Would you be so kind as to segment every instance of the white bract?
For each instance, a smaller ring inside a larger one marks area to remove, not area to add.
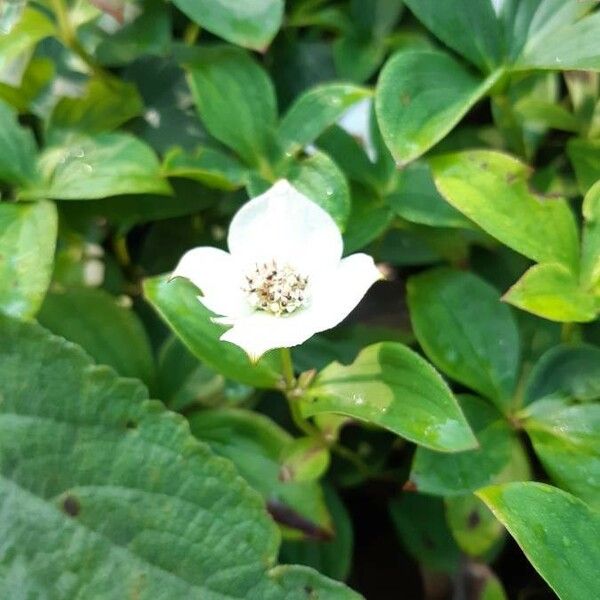
[[[181,259],[171,277],[185,277],[201,290],[200,302],[218,316],[214,321],[231,326],[220,339],[239,345],[255,361],[268,350],[291,347],[302,343],[316,333],[332,328],[345,318],[361,299],[369,287],[382,276],[369,255],[355,254],[342,259],[343,244],[340,232],[330,215],[284,180],[280,180],[265,193],[247,202],[233,217],[228,234],[229,253],[212,247],[201,247],[190,250]]]
[[[337,125],[357,140],[364,149],[370,161],[374,163],[377,161],[377,150],[373,141],[373,137],[371,131],[371,115],[373,103],[372,98],[366,98],[354,104],[344,112],[337,122]],[[317,146],[310,144],[303,149],[307,154],[312,155],[317,152]]]
[[[337,124],[348,133],[358,140],[363,147],[371,162],[377,161],[377,151],[374,144],[371,132],[371,126],[370,122],[373,103],[371,98],[366,98],[351,106],[342,116]]]

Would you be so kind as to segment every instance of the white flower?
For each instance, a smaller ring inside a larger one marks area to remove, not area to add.
[[[255,361],[268,350],[291,347],[302,343],[316,333],[332,328],[345,318],[362,298],[371,285],[382,277],[371,257],[364,254],[355,254],[342,259],[343,242],[340,232],[330,215],[284,180],[280,180],[265,193],[247,202],[233,217],[228,234],[229,253],[212,247],[201,247],[190,250],[182,257],[171,277],[186,277],[202,291],[199,301],[218,316],[214,321],[231,326],[220,339],[239,345]]]
[[[352,105],[341,117],[338,122],[339,126],[360,142],[369,158],[371,162],[377,161],[377,152],[372,138],[370,121],[373,103],[371,98],[366,98]]]

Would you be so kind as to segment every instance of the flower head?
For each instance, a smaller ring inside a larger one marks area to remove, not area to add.
[[[364,254],[355,254],[342,259],[343,244],[340,232],[330,215],[284,180],[280,180],[265,193],[247,202],[236,214],[231,223],[228,236],[229,253],[216,248],[202,247],[190,250],[182,257],[172,275],[187,278],[201,290],[200,302],[217,315],[215,322],[231,326],[220,338],[242,347],[254,361],[268,350],[301,344],[316,333],[332,328],[345,318],[358,303],[372,284],[382,277],[371,257]]]

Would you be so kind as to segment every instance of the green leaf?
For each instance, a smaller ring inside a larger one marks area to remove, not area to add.
[[[362,32],[369,33],[374,36],[384,36],[390,33],[395,27],[399,18],[402,14],[404,9],[403,0],[376,0],[366,3],[361,0],[350,0],[350,12],[351,16],[354,21],[353,25]]]
[[[548,28],[529,38],[521,55],[512,67],[513,69],[586,70],[600,71],[600,50],[598,46],[598,39],[600,35],[600,14],[596,12],[576,21],[568,22],[563,22],[553,28]]]
[[[353,186],[352,193],[352,210],[344,232],[344,251],[347,255],[363,248],[383,234],[393,219],[393,214],[386,202],[373,193],[358,186]]]
[[[524,427],[531,439],[535,452],[554,482],[561,487],[580,497],[593,507],[600,508],[600,435],[600,403],[571,404],[569,400],[554,399],[536,401],[527,409],[524,420]]]
[[[0,203],[0,312],[16,317],[29,318],[35,315],[42,303],[51,279],[57,232],[57,213],[54,203],[42,201],[37,203]]]
[[[52,600],[77,597],[126,598],[132,594],[141,600],[176,598],[234,598],[295,599],[305,596],[305,586],[312,586],[317,594],[333,599],[358,598],[348,589],[325,579],[310,569],[274,566],[279,544],[277,530],[265,511],[263,501],[237,474],[229,462],[213,455],[205,445],[195,440],[183,418],[167,412],[160,403],[148,400],[145,388],[134,380],[119,379],[110,368],[95,366],[80,349],[38,327],[0,320],[0,393],[3,399],[0,405],[0,509],[11,518],[2,520],[3,555],[0,570],[9,569],[12,577],[0,580],[0,595],[16,599],[24,589],[43,590],[43,597]]]
[[[280,379],[279,363],[274,355],[267,355],[256,364],[251,364],[246,354],[238,346],[218,340],[227,328],[211,322],[213,315],[197,300],[198,290],[190,283],[181,279],[169,280],[166,276],[150,278],[144,281],[144,296],[189,350],[207,365],[230,379],[256,387],[265,388],[276,387]]]
[[[470,556],[486,558],[502,540],[504,533],[504,529],[484,503],[473,494],[462,496],[456,496],[445,499],[447,523],[458,546]]]
[[[126,232],[137,224],[163,220],[169,220],[180,216],[191,215],[208,208],[215,204],[220,198],[219,194],[212,190],[200,187],[198,183],[183,179],[177,179],[172,182],[175,195],[167,199],[164,195],[136,194],[109,197],[92,201],[88,200],[72,201],[61,203],[61,212],[67,215],[71,219],[82,224],[92,224],[95,218],[109,219],[111,223],[117,226],[120,232]],[[154,248],[154,252],[158,254],[166,261],[166,255],[163,248]],[[165,269],[173,265],[169,263],[160,268]]]
[[[370,78],[380,65],[392,44],[390,34],[393,30],[403,9],[403,0],[374,0],[367,2],[360,0],[350,0],[349,24],[343,28],[343,33],[333,44],[333,55],[337,72],[340,78],[361,82]]]
[[[330,517],[325,504],[322,489],[316,481],[289,481],[282,472],[282,459],[286,449],[294,440],[287,432],[266,416],[250,411],[238,409],[214,409],[195,413],[190,418],[190,429],[196,437],[209,444],[214,452],[231,460],[244,479],[264,497],[267,507],[286,535],[295,538],[328,539],[332,534]]]
[[[600,582],[597,577],[597,566],[600,560],[600,548],[597,542],[600,537],[600,517],[581,501],[567,493],[547,485],[532,483],[512,483],[488,488],[477,492],[515,539],[535,568],[562,600],[577,600],[600,597]]]
[[[517,307],[547,319],[560,322],[586,322],[594,320],[600,308],[600,300],[580,288],[578,279],[564,265],[554,263],[534,265],[523,275],[521,279],[508,290],[503,299]]]
[[[290,154],[294,153],[315,141],[320,134],[338,121],[347,109],[357,102],[371,95],[371,91],[365,88],[343,83],[328,83],[312,88],[296,99],[281,121],[278,131],[278,135],[283,151]]]
[[[411,161],[423,154],[444,137],[497,80],[499,73],[495,73],[484,79],[473,75],[463,66],[448,54],[442,51],[416,50],[407,49],[396,53],[388,60],[379,77],[375,99],[376,113],[383,138],[397,163],[401,165]]]
[[[572,138],[567,143],[567,153],[575,171],[576,176],[579,187],[582,194],[586,194],[589,190],[600,178],[600,140]]]
[[[87,85],[83,96],[74,98],[66,97],[60,99],[50,115],[47,125],[47,145],[59,144],[62,138],[68,131],[92,135],[112,130],[141,113],[143,109],[142,101],[135,86],[115,78],[90,79]]]
[[[254,0],[250,2],[240,2],[236,0],[174,0],[174,4],[191,19],[202,27],[232,43],[261,51],[265,51],[277,32],[281,24],[284,8],[284,0]]]
[[[35,184],[39,180],[35,160],[37,153],[37,147],[32,133],[19,125],[13,109],[0,100],[0,180],[10,184],[26,187]]]
[[[307,392],[306,400],[301,403],[302,414],[307,417],[323,413],[334,413],[343,414],[387,429],[418,444],[445,452],[455,452],[475,447],[477,442],[451,391],[433,367],[410,349],[398,343],[384,342],[369,346],[361,351],[354,362],[348,367],[335,362],[326,367],[318,376]]]
[[[294,440],[284,448],[280,457],[280,476],[284,481],[303,482],[316,480],[322,476],[329,466],[330,458],[328,449],[323,444],[320,440],[310,437],[302,437]]]
[[[163,166],[163,174],[168,177],[181,177],[196,180],[210,187],[227,190],[233,190],[245,186],[247,179],[247,171],[237,160],[217,150],[207,147],[198,147],[192,152],[187,152],[181,148],[174,148],[165,155]]]
[[[165,155],[172,147],[180,147],[191,153],[198,145],[206,145],[209,141],[209,135],[200,122],[189,88],[185,72],[173,59],[161,59],[153,57],[145,57],[129,65],[125,71],[126,79],[133,82],[139,90],[147,109],[143,117],[135,120],[130,127],[131,132],[137,135],[161,155]]]
[[[546,199],[535,194],[528,186],[529,168],[515,158],[499,152],[486,150],[473,150],[438,156],[430,160],[436,185],[448,202],[476,223],[491,235],[518,252],[538,262],[558,262],[573,270],[577,268],[579,251],[578,233],[573,214],[564,199]]]
[[[458,567],[460,559],[460,551],[453,538],[446,521],[443,502],[436,498],[411,492],[402,494],[399,500],[395,500],[390,503],[390,512],[394,526],[405,547],[416,560],[432,570],[442,572],[453,573]]]
[[[35,197],[44,196],[60,200],[87,200],[127,194],[155,194],[170,195],[172,191],[168,183],[161,175],[159,162],[151,149],[141,141],[133,136],[123,133],[103,133],[92,137],[80,136],[65,139],[60,145],[46,148],[40,158],[40,168],[46,179],[46,186],[22,193],[23,197]]]
[[[0,81],[16,86],[20,85],[21,77],[36,44],[41,40],[54,34],[55,27],[52,21],[42,12],[32,7],[25,7],[17,21],[13,25],[2,23],[0,39]],[[5,75],[12,70],[12,66],[16,66],[17,77],[7,79]]]
[[[327,153],[345,173],[349,180],[360,183],[375,190],[382,190],[385,186],[378,171],[368,157],[361,142],[340,127],[335,125],[322,134],[317,141],[317,147]]]
[[[531,160],[545,140],[548,128],[555,128],[568,131],[579,131],[582,127],[583,121],[572,115],[568,110],[558,103],[560,94],[557,75],[551,72],[532,72],[514,76],[498,87],[492,97],[492,118],[506,142],[501,145]]]
[[[537,98],[533,96],[524,96],[515,103],[513,107],[516,115],[522,120],[530,122],[538,127],[551,128],[563,131],[578,133],[582,125],[579,119],[563,106],[557,103]]]
[[[343,230],[350,214],[351,204],[350,190],[344,174],[330,157],[320,151],[302,160],[295,161],[289,166],[285,176],[297,189],[319,205],[331,215],[341,229]]]
[[[530,374],[524,394],[526,404],[545,398],[556,397],[584,402],[600,399],[600,348],[587,344],[575,345],[557,345],[546,352],[535,365]]]
[[[508,58],[511,63],[517,61],[522,53],[525,46],[537,44],[540,39],[551,40],[554,33],[578,20],[592,9],[590,5],[573,0],[536,0],[532,2],[512,2],[504,4],[499,16],[504,23],[507,36]]]
[[[497,18],[491,0],[456,0],[452,3],[441,3],[434,0],[405,0],[406,4],[417,18],[442,41],[481,69],[490,71],[503,60],[504,50],[504,33],[500,22]]]
[[[352,565],[353,541],[352,523],[349,515],[339,496],[330,485],[324,484],[323,489],[327,506],[334,523],[334,539],[324,541],[308,540],[284,540],[281,547],[280,560],[287,562],[300,563],[314,568],[324,575],[342,581],[347,578]]]
[[[0,99],[14,107],[20,113],[37,112],[37,102],[41,99],[54,76],[55,72],[55,66],[51,60],[43,57],[34,57],[28,64],[19,87],[15,87],[6,84],[0,83]]]
[[[223,406],[234,406],[245,400],[253,393],[253,388],[227,380],[215,371],[202,363],[188,350],[178,338],[171,336],[161,346],[158,357],[158,368],[157,372],[159,395],[168,407],[178,412],[191,408]]]
[[[502,415],[493,407],[480,398],[465,395],[460,397],[460,405],[479,442],[479,447],[470,451],[451,454],[437,452],[424,448],[418,448],[414,456],[410,478],[420,492],[440,496],[459,496],[473,491],[481,487],[506,480],[506,472],[514,473],[515,478],[521,479],[527,471],[527,457],[519,441]]]
[[[397,215],[411,222],[434,227],[443,227],[472,228],[473,224],[458,211],[446,202],[436,189],[429,164],[419,161],[408,165],[398,172],[393,190],[388,194],[387,199],[391,207]]]
[[[454,379],[493,400],[504,413],[509,410],[518,375],[520,350],[519,331],[510,309],[500,301],[500,296],[494,288],[473,274],[442,269],[438,269],[412,277],[408,284],[408,300],[413,327],[418,340],[430,360],[440,369]]]
[[[97,363],[110,366],[121,376],[141,379],[152,389],[154,382],[154,360],[148,338],[140,321],[132,310],[119,306],[115,298],[103,290],[92,288],[72,288],[64,291],[53,291],[47,294],[37,318],[39,323],[54,333],[81,346]]]
[[[488,574],[482,584],[481,600],[508,600],[508,596],[500,580],[487,568]]]
[[[238,48],[226,46],[203,47],[193,55],[191,62],[185,66],[188,70],[190,87],[201,119],[208,130],[218,140],[238,153],[248,165],[257,165],[266,161],[272,146],[272,138],[276,129],[277,111],[276,98],[272,83],[264,69],[253,60],[249,54]]]
[[[334,41],[332,49],[337,73],[340,78],[363,83],[375,73],[387,54],[386,38],[375,38],[363,35],[359,32],[352,31]]]
[[[581,281],[584,288],[589,289],[600,295],[600,180],[592,186],[585,196],[582,208],[584,223],[581,256]]]
[[[102,30],[102,37],[95,50],[94,54],[99,63],[103,65],[116,66],[127,65],[139,58],[150,55],[164,55],[170,51],[172,25],[170,11],[161,0],[143,0],[135,5],[140,9],[140,14],[131,21],[124,24],[116,31],[108,33]],[[158,76],[154,72],[152,76]]]
[[[575,115],[583,121],[586,122],[593,118],[597,96],[597,91],[598,75],[592,72],[588,72],[582,75],[582,72],[565,72],[564,77],[569,99]],[[594,125],[590,124],[589,134],[593,137]]]

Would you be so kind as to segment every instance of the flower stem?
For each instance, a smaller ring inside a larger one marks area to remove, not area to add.
[[[289,348],[281,348],[280,352],[282,371],[285,384],[284,392],[287,400],[292,418],[297,428],[305,434],[313,438],[317,437],[322,438],[321,432],[302,416],[300,409],[299,400],[302,395],[297,393],[296,384],[297,383],[294,372],[293,362]]]
[[[336,442],[337,441],[327,440],[321,430],[302,416],[299,402],[303,394],[303,390],[297,386],[291,354],[289,348],[281,348],[280,353],[283,377],[285,384],[284,393],[287,400],[291,416],[296,427],[306,435],[321,442],[324,447],[328,448],[334,453],[352,463],[360,474],[367,479],[376,476],[358,454]]]
[[[293,363],[291,355],[289,348],[281,348],[280,351],[281,362],[284,379],[286,386],[286,391],[289,392],[294,388],[295,384],[295,380]]]
[[[293,421],[297,428],[306,435],[313,438],[322,438],[321,432],[302,416],[299,404],[298,399],[287,393],[288,404]]]

